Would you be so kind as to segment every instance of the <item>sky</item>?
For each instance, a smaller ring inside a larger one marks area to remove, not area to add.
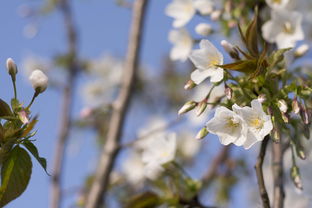
[[[12,57],[20,67],[24,57],[30,54],[39,55],[48,59],[57,54],[66,52],[66,38],[62,18],[59,12],[55,12],[32,19],[38,26],[38,33],[35,38],[28,38],[22,33],[32,20],[23,18],[19,13],[23,5],[38,8],[43,2],[39,0],[12,0],[2,2],[0,9],[0,26],[1,30],[0,37],[0,82],[3,86],[0,91],[1,98],[8,101],[13,94],[10,78],[5,69],[5,62],[8,57]],[[124,57],[127,45],[129,24],[131,13],[129,9],[118,7],[113,0],[73,0],[73,7],[74,20],[79,32],[79,58],[95,58],[100,56],[104,53],[109,53],[120,57]],[[76,196],[74,190],[81,185],[87,174],[91,172],[95,166],[96,156],[94,135],[89,131],[72,131],[69,142],[63,179],[63,183],[66,193],[63,207],[69,207],[72,203]],[[164,14],[164,9],[169,1],[151,0],[146,21],[141,61],[155,71],[160,65],[162,58],[168,54],[171,46],[166,37],[171,27],[172,20]],[[45,93],[41,94],[32,107],[33,114],[40,114],[39,121],[36,128],[39,130],[36,136],[36,144],[41,155],[47,158],[49,172],[52,166],[53,151],[57,136],[59,116],[58,108],[61,104],[61,99],[59,91],[49,88]],[[9,204],[7,208],[32,207],[39,208],[48,207],[49,201],[49,178],[34,159],[32,177],[26,191],[20,197]],[[20,72],[17,78],[18,98],[27,104],[30,100],[34,91],[19,67]],[[78,116],[83,104],[79,96],[76,96],[74,103],[74,117]],[[188,26],[191,28],[195,25],[191,22]],[[79,87],[75,94],[80,95]],[[79,85],[83,83],[84,80],[79,80]]]

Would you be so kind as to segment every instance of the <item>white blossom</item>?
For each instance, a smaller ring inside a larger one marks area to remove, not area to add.
[[[255,143],[263,140],[265,136],[269,134],[273,128],[271,117],[264,112],[261,104],[258,99],[256,99],[251,102],[251,107],[245,106],[246,107],[241,107],[235,104],[232,106],[234,112],[241,116],[246,123],[248,127],[247,138],[243,145],[245,149],[249,149]]]
[[[42,71],[37,69],[38,70],[34,70],[30,76],[29,79],[32,85],[36,92],[41,93],[45,91],[47,87],[48,83],[48,78]]]
[[[222,80],[223,78],[223,69],[215,65],[222,65],[223,63],[223,56],[213,44],[208,40],[201,40],[200,45],[200,49],[193,50],[190,55],[189,57],[197,69],[191,73],[191,79],[197,84],[199,84],[207,78],[210,77],[210,81],[213,82],[217,82]]]
[[[126,178],[130,183],[134,185],[138,185],[142,183],[144,181],[145,177],[145,168],[140,155],[136,152],[132,152],[126,159],[122,164],[122,170]]]
[[[200,35],[205,36],[209,36],[207,35],[211,34],[212,30],[212,28],[210,24],[205,23],[202,23],[198,24],[195,28],[195,32]]]
[[[201,147],[202,143],[199,141],[195,139],[193,134],[187,131],[180,133],[177,140],[178,150],[182,155],[182,156],[186,158],[186,159],[194,157],[199,151]]]
[[[176,135],[173,133],[169,133],[171,134],[166,134],[166,136],[157,137],[153,137],[153,139],[149,139],[144,148],[142,154],[142,160],[145,165],[145,173],[148,178],[153,179],[154,179],[164,170],[162,166],[163,165],[174,160],[175,155],[176,151]]]
[[[193,2],[193,0],[174,0],[166,7],[165,11],[166,15],[171,17],[174,18],[173,25],[173,27],[177,28],[182,27],[189,22],[192,18],[196,11]]]
[[[171,30],[169,34],[169,41],[174,44],[170,52],[170,57],[172,60],[176,60],[185,61],[190,53],[192,49],[193,45],[193,41],[191,37],[186,29],[182,28],[182,29],[175,30]]]
[[[211,0],[194,0],[194,5],[197,10],[198,10],[201,15],[208,15],[212,13],[214,8],[214,2]]]
[[[286,9],[287,4],[288,6],[289,0],[266,0],[266,3],[273,9]]]
[[[283,48],[294,47],[297,41],[304,39],[304,35],[303,30],[301,25],[302,19],[302,14],[294,11],[282,10],[272,10],[271,15],[271,20],[265,23],[262,27],[262,32],[263,38],[267,41],[271,43],[276,43],[279,49]]]
[[[219,138],[221,144],[225,145],[229,145],[230,143],[234,143],[235,145],[239,146],[243,145],[246,141],[247,131],[248,131],[246,123],[241,116],[230,110],[225,107],[222,106],[217,108],[214,117],[209,121],[208,122],[206,126],[208,131],[213,134],[216,134]]]
[[[17,68],[17,67],[13,59],[12,58],[8,58],[6,62],[6,64],[7,70],[9,74],[14,76],[15,75],[16,75],[18,71]]]

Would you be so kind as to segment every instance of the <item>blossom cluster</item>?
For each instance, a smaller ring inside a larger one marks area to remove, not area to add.
[[[218,135],[220,141],[223,145],[227,145],[232,143],[238,146],[242,146],[246,149],[249,149],[255,143],[263,140],[265,136],[269,134],[273,128],[272,122],[270,116],[265,114],[263,110],[262,105],[257,99],[251,101],[251,107],[245,106],[246,107],[241,107],[236,104],[232,105],[232,111],[227,108],[222,106],[217,108],[214,117],[207,123],[206,127],[209,132]]]

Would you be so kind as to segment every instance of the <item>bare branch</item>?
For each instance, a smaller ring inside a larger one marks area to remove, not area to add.
[[[283,208],[284,206],[284,202],[285,194],[284,190],[283,161],[283,154],[282,143],[280,142],[278,143],[273,143],[272,148],[272,165],[273,181],[274,185],[273,190],[273,208]]]
[[[264,208],[270,208],[270,203],[268,195],[266,189],[264,180],[262,167],[266,152],[268,141],[269,143],[270,137],[269,135],[265,137],[261,144],[260,150],[255,167],[259,189],[260,195],[262,202]]]
[[[135,0],[133,7],[133,13],[131,29],[127,54],[121,89],[117,98],[113,104],[113,110],[108,132],[106,142],[103,146],[99,162],[91,188],[86,201],[86,208],[97,208],[101,206],[101,204],[105,203],[105,197],[109,182],[110,173],[111,173],[118,154],[120,149],[120,141],[126,113],[128,108],[132,93],[132,88],[135,78],[141,45],[141,38],[143,30],[143,25],[146,8],[148,0]]]
[[[63,91],[62,105],[60,114],[61,116],[60,121],[59,134],[57,142],[55,149],[54,158],[54,162],[52,172],[51,197],[50,208],[59,208],[61,203],[62,190],[61,189],[61,175],[63,171],[64,155],[67,141],[69,134],[71,123],[72,106],[73,94],[75,88],[75,84],[76,76],[78,69],[76,61],[77,57],[76,53],[77,49],[77,33],[73,22],[71,10],[68,0],[61,0],[59,3],[59,7],[62,13],[67,34],[68,48],[68,56],[70,56],[68,67],[68,76]]]

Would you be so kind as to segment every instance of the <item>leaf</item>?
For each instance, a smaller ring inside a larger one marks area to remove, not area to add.
[[[243,60],[228,64],[222,65],[217,65],[222,68],[231,70],[238,71],[246,73],[251,73],[255,71],[257,67],[257,60],[255,59],[251,59],[253,60]]]
[[[258,34],[257,28],[258,10],[257,6],[255,9],[254,19],[253,17],[253,19],[250,23],[246,31],[245,37],[246,39],[246,46],[248,50],[252,55],[256,57],[259,55],[258,43],[257,32]]]
[[[4,101],[1,99],[0,100],[0,117],[7,116],[12,116],[13,114],[11,110],[9,105]]]
[[[256,69],[250,77],[249,79],[255,78],[256,77],[262,73],[263,71],[264,73],[264,68],[268,67],[267,66],[266,55],[267,50],[267,46],[265,43],[264,46],[263,51],[262,51],[260,56],[257,61],[257,67]]]
[[[11,100],[11,106],[14,112],[18,111],[22,106],[18,100],[14,98],[12,99]]]
[[[149,191],[136,195],[135,196],[131,198],[125,207],[128,208],[150,208],[157,207],[158,204],[159,206],[159,197],[155,193]]]
[[[46,159],[39,156],[39,153],[36,147],[32,142],[28,140],[24,140],[22,144],[22,145],[26,147],[26,148],[36,159],[48,175],[50,175],[47,171],[47,163]]]
[[[27,151],[22,148],[15,146],[10,153],[8,159],[4,163],[1,170],[1,176],[0,199],[0,207],[4,206],[22,194],[25,190],[29,182],[32,170],[32,164],[31,159]]]
[[[286,48],[284,49],[280,49],[275,51],[270,55],[269,59],[269,63],[270,67],[274,67],[276,65],[281,61],[282,61],[284,57],[284,53],[290,50],[291,49],[293,48]]]

